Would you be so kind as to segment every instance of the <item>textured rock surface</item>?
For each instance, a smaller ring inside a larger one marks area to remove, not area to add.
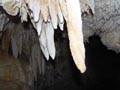
[[[0,50],[0,90],[30,90],[31,84],[29,84],[30,81],[29,80],[30,72],[28,66],[29,66],[25,61],[21,60],[22,62],[21,64],[18,59],[15,58],[15,57],[8,53],[9,49],[10,38],[9,35],[9,31],[7,31],[9,30],[5,31],[3,36],[2,38],[2,42]],[[24,65],[23,63],[24,61]]]
[[[8,53],[0,52],[0,68],[1,66],[0,70],[1,74],[0,73],[0,78],[4,80],[19,80],[23,82],[25,82],[25,78],[23,72],[19,63],[18,60],[17,60],[13,57],[7,54]]]
[[[27,83],[26,79],[24,78],[26,78],[21,66],[18,60],[17,61],[14,57],[3,51],[1,52],[0,50],[0,90],[30,90],[30,87]]]
[[[119,32],[120,26],[120,1],[118,0],[95,0],[95,14],[92,18],[92,16],[83,16],[83,27],[84,37],[85,41],[89,39],[87,38],[95,34],[99,35],[101,38],[102,43],[108,47],[108,49],[111,49],[117,52],[120,52],[120,30]]]

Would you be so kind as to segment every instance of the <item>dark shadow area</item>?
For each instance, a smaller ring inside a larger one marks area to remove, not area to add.
[[[84,89],[87,90],[105,90],[109,89],[120,90],[120,54],[117,54],[113,51],[107,49],[101,42],[99,37],[98,36],[94,36],[89,39],[90,43],[85,45],[86,47],[86,60],[87,70],[82,76],[84,77],[82,77],[84,85]]]
[[[54,64],[49,62],[46,63],[50,63],[45,67],[47,67],[45,71],[47,73],[43,76],[41,76],[36,85],[38,85],[37,86],[36,90],[102,90],[107,89],[120,90],[120,54],[117,54],[113,51],[107,49],[101,42],[99,37],[98,36],[94,36],[89,39],[89,43],[87,44],[85,44],[86,50],[86,59],[87,71],[83,74],[80,73],[77,69],[72,59],[70,51],[68,47],[68,40],[66,39],[57,38],[60,40],[57,40],[56,49],[57,49],[59,53],[57,53],[56,59],[54,62]],[[39,81],[42,80],[44,81]]]

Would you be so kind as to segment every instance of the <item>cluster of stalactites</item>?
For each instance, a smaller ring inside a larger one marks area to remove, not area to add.
[[[55,54],[56,50],[55,51],[54,34],[54,29],[57,29],[58,25],[62,31],[64,28],[64,20],[66,21],[68,30],[68,35],[70,43],[70,47],[71,53],[73,57],[75,63],[78,68],[81,72],[84,72],[86,70],[85,61],[85,51],[83,41],[82,25],[81,14],[81,10],[82,12],[86,11],[88,12],[90,8],[95,8],[91,5],[93,5],[93,0],[55,0],[0,0],[0,6],[1,6],[5,9],[7,13],[13,16],[20,14],[19,15],[22,21],[27,21],[29,15],[29,17],[34,27],[37,31],[39,36],[40,46],[43,53],[47,60],[49,60],[49,56],[51,56],[53,60],[55,58]],[[80,3],[81,1],[82,11],[80,8]]]

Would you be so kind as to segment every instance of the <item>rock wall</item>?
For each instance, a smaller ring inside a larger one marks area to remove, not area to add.
[[[120,27],[120,1],[118,0],[95,0],[95,15],[93,16],[83,16],[83,27],[84,37],[85,41],[87,41],[89,37],[94,35],[95,34],[99,35],[101,38],[102,43],[106,46],[107,46],[108,49],[111,49],[117,52],[120,52],[120,29],[119,31]]]

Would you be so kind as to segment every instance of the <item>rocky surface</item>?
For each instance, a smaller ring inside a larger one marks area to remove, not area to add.
[[[102,43],[106,46],[108,47],[106,48],[113,50],[117,52],[120,52],[120,30],[119,32],[120,27],[119,24],[120,26],[120,1],[118,0],[95,0],[95,15],[93,16],[83,16],[83,27],[84,37],[85,41],[87,41],[89,37],[94,35],[95,34],[99,35],[101,38]]]
[[[26,79],[25,75],[21,66],[18,60],[14,58],[14,57],[3,51],[0,51],[0,90],[30,90],[30,87],[27,82]]]

